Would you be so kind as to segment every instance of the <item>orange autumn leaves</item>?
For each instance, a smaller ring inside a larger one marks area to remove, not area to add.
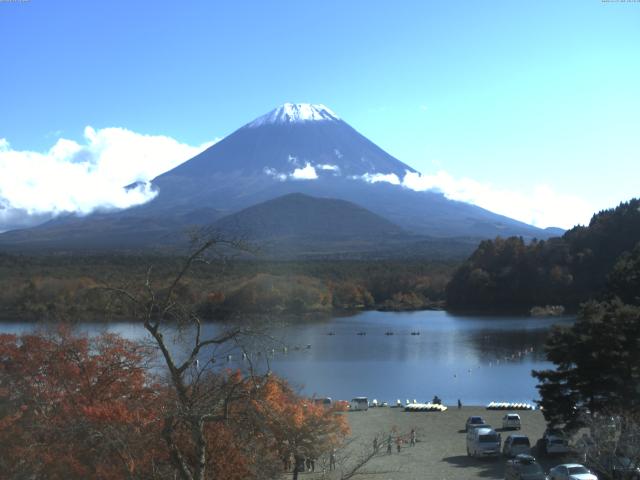
[[[343,440],[350,430],[345,416],[339,414],[335,409],[316,404],[308,399],[302,399],[293,393],[288,384],[275,376],[270,376],[263,388],[263,401],[256,404],[256,408],[267,421],[276,443],[276,447],[282,457],[297,456],[317,459],[321,456],[327,454]]]
[[[170,386],[151,375],[148,366],[151,352],[140,345],[111,334],[92,338],[74,336],[69,331],[61,330],[52,334],[0,335],[0,478],[95,479],[99,480],[173,478],[175,473],[163,435],[166,419],[175,414],[175,397]],[[317,456],[335,447],[349,431],[344,417],[300,397],[282,380],[272,375],[249,379],[237,372],[210,372],[206,381],[192,387],[203,390],[212,389],[224,401],[225,414],[206,424],[206,439],[209,449],[207,478],[227,479],[276,478],[280,474],[283,454]],[[180,426],[176,437],[190,442],[188,433],[180,434]]]
[[[149,434],[159,429],[159,420],[155,406],[158,392],[147,380],[144,364],[147,352],[134,344],[112,335],[105,335],[91,340],[72,336],[63,330],[51,335],[27,335],[20,337],[0,334],[0,455],[0,471],[7,472],[7,478],[26,476],[37,478],[123,478],[121,473],[147,471],[151,464],[149,442],[154,436]]]

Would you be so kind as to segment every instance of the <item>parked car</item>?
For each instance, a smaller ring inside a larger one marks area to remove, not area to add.
[[[537,445],[539,452],[545,454],[561,454],[570,453],[571,449],[567,440],[562,431],[558,429],[547,429],[544,433],[542,439],[540,439]]]
[[[509,435],[504,442],[502,451],[504,456],[510,457],[514,457],[519,454],[530,454],[530,441],[528,437],[524,435]]]
[[[568,442],[564,437],[548,436],[544,442],[543,446],[545,454],[565,454],[571,452]]]
[[[329,408],[332,406],[332,399],[329,397],[322,397],[320,398],[314,398],[313,401],[315,405],[322,406]]]
[[[481,426],[487,425],[482,417],[478,416],[471,416],[467,418],[465,425],[465,432],[469,431],[470,428],[475,428]]]
[[[537,463],[535,458],[530,455],[520,454],[515,456],[515,458],[506,462],[505,467],[505,480],[548,480],[548,476],[544,472],[541,466]]]
[[[618,442],[618,444],[621,455],[629,456],[632,458],[638,458],[638,453],[637,446],[640,445],[640,431],[634,428],[621,432]]]
[[[573,448],[575,452],[580,458],[583,463],[588,463],[590,458],[594,458],[598,456],[598,451],[597,446],[591,437],[587,434],[583,434],[582,436],[575,441]]]
[[[598,480],[598,477],[591,472],[588,468],[580,464],[562,464],[550,469],[549,474],[550,480]]]
[[[521,419],[519,414],[515,413],[509,413],[504,415],[502,419],[502,429],[512,429],[521,430]]]
[[[481,428],[470,428],[467,433],[466,440],[467,455],[475,457],[499,456],[501,444],[501,435],[491,428],[479,427]]]
[[[367,411],[369,407],[368,397],[356,397],[351,400],[350,406],[350,410],[353,411]]]
[[[549,436],[561,437],[565,436],[563,431],[561,430],[563,429],[555,428],[546,428],[543,434],[543,438],[545,438]]]
[[[628,457],[620,455],[615,455],[603,458],[598,466],[592,465],[594,470],[599,471],[604,475],[602,476],[612,475],[615,480],[640,480],[640,466]]]

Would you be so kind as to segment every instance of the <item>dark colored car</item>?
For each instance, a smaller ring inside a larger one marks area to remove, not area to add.
[[[485,426],[487,424],[486,423],[482,417],[478,416],[471,416],[466,420],[465,427],[465,431],[467,431],[471,428],[477,428],[481,426]]]
[[[520,454],[530,454],[530,441],[528,437],[524,435],[509,435],[506,439],[503,445],[503,454],[507,457],[514,457]]]
[[[505,467],[505,480],[547,480],[547,476],[541,466],[537,463],[535,458],[531,455],[519,454],[513,459],[506,462]]]
[[[640,466],[635,463],[629,458],[625,456],[617,456],[606,457],[602,459],[600,465],[593,465],[593,469],[599,472],[604,476],[612,475],[615,480],[640,480]]]

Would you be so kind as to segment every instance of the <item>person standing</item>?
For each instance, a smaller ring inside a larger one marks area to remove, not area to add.
[[[389,435],[387,441],[387,455],[390,455],[392,452],[392,437],[393,436]]]
[[[458,409],[461,409],[462,407],[462,403],[460,399],[458,399]]]
[[[401,452],[401,448],[402,440],[400,436],[399,435],[396,439],[397,453],[400,454]]]
[[[377,454],[379,449],[378,440],[377,436],[375,436],[373,442],[373,448],[374,454]]]
[[[415,446],[416,442],[416,433],[415,428],[412,428],[410,434],[410,445],[411,447]]]
[[[330,454],[329,461],[329,470],[335,470],[336,468],[336,450],[337,449],[333,448]]]

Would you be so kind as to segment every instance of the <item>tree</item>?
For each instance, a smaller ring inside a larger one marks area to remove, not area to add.
[[[637,411],[626,410],[610,410],[585,418],[585,429],[575,443],[583,461],[598,472],[600,479],[615,480],[622,478],[637,478],[640,466],[640,416]]]
[[[209,336],[204,335],[203,323],[189,299],[183,299],[181,288],[186,274],[195,264],[208,262],[210,254],[218,249],[243,249],[241,243],[212,236],[196,245],[171,282],[161,289],[153,284],[150,268],[144,291],[136,292],[122,288],[110,288],[113,292],[128,299],[144,327],[150,334],[160,352],[168,373],[168,390],[169,398],[163,420],[162,433],[171,463],[177,474],[183,480],[266,478],[275,477],[279,472],[272,468],[275,463],[281,464],[275,453],[282,452],[283,445],[296,455],[302,452],[317,454],[344,434],[344,419],[320,410],[309,402],[302,408],[303,401],[281,381],[270,375],[244,374],[220,371],[218,359],[250,333],[249,329],[233,323]],[[181,356],[172,350],[168,332],[177,326],[181,330]]]
[[[532,375],[539,380],[540,403],[546,420],[552,425],[565,424],[569,430],[584,425],[584,419],[602,412],[612,410],[640,411],[640,308],[623,304],[619,299],[608,302],[585,304],[575,324],[568,328],[556,328],[549,337],[546,347],[547,358],[556,365],[554,370],[534,371]]]
[[[448,308],[483,310],[515,310],[526,311],[535,306],[546,305],[563,305],[573,310],[578,310],[580,304],[602,294],[609,287],[619,288],[620,295],[625,302],[637,303],[638,276],[637,271],[639,250],[630,254],[640,240],[640,199],[634,199],[613,209],[603,211],[593,216],[588,227],[578,226],[566,232],[562,237],[525,243],[522,238],[515,237],[482,241],[474,253],[455,272],[446,290]],[[618,272],[608,279],[617,262]]]
[[[640,305],[640,241],[632,251],[623,253],[619,258],[608,277],[608,287],[609,291],[614,292],[618,296],[626,303]]]
[[[307,458],[317,460],[323,456],[327,456],[342,443],[343,439],[350,431],[345,417],[337,412],[335,408],[327,408],[307,399],[303,401],[294,393],[286,382],[274,376],[269,376],[262,389],[260,401],[256,403],[258,413],[266,424],[266,428],[272,433],[275,448],[283,460],[293,459],[293,476],[294,480],[298,478],[300,464],[299,459]]]
[[[75,336],[67,328],[52,334],[0,335],[0,472],[11,478],[37,479],[75,479],[94,478],[99,480],[173,478],[181,471],[169,449],[175,445],[188,467],[195,464],[200,447],[195,442],[191,423],[184,420],[178,409],[183,408],[175,389],[154,379],[147,368],[150,352],[147,348],[114,335],[104,335],[92,338]],[[204,478],[235,480],[280,478],[282,471],[282,459],[285,454],[317,459],[339,445],[348,431],[345,417],[299,396],[282,380],[273,375],[248,376],[236,371],[198,370],[198,380],[191,378],[189,384],[190,414],[206,418],[202,430],[205,452]]]
[[[198,262],[208,262],[207,254],[216,248],[241,248],[238,242],[228,241],[216,236],[211,236],[204,240],[194,238],[192,250],[173,279],[163,289],[157,289],[152,281],[152,268],[148,272],[145,287],[142,292],[134,292],[124,288],[109,288],[113,292],[130,300],[136,316],[151,336],[160,352],[168,373],[171,402],[163,418],[162,436],[169,452],[170,460],[179,477],[185,480],[203,480],[207,478],[216,478],[217,460],[224,461],[224,456],[212,456],[211,432],[229,420],[230,404],[246,400],[247,388],[237,388],[233,383],[229,389],[226,380],[206,375],[207,370],[215,363],[217,353],[210,347],[219,347],[239,338],[244,333],[240,327],[231,327],[209,337],[204,337],[202,322],[189,300],[182,301],[181,296],[185,275]],[[171,339],[166,337],[167,329],[176,326],[182,330],[184,354],[178,357],[171,347]],[[199,366],[199,357],[206,355],[208,361]],[[244,381],[239,381],[240,386],[244,386]]]
[[[49,479],[122,479],[152,478],[161,472],[167,453],[160,441],[161,414],[157,400],[160,393],[147,374],[146,363],[149,353],[145,348],[115,336],[106,334],[92,338],[74,336],[65,328],[46,335],[0,335],[0,470],[10,478]]]

